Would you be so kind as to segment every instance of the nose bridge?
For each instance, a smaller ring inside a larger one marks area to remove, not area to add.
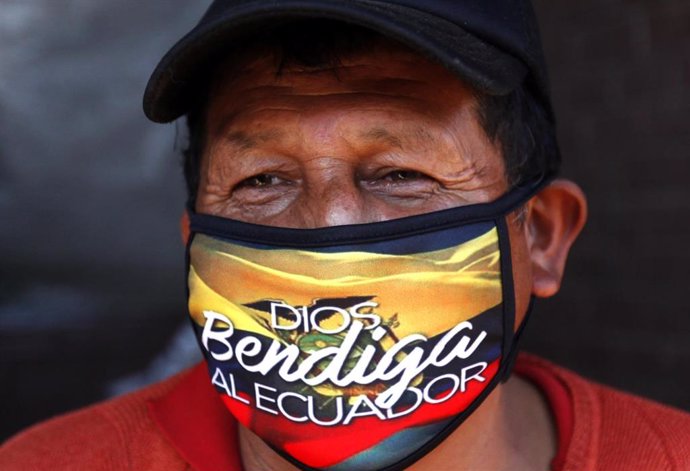
[[[320,156],[312,159],[312,167],[307,173],[307,196],[306,201],[309,206],[309,212],[314,219],[314,224],[321,227],[360,223],[364,221],[364,207],[360,190],[355,178],[356,171],[354,161],[346,157],[330,156]]]
[[[364,218],[364,210],[361,198],[361,194],[353,179],[348,179],[347,183],[343,179],[336,184],[332,185],[325,189],[322,200],[323,202],[320,213],[322,222],[324,226],[330,226],[362,223]]]
[[[320,227],[359,223],[364,221],[364,207],[360,190],[356,180],[358,158],[357,151],[347,139],[349,124],[346,114],[316,108],[303,113],[300,120],[304,156],[303,157],[306,197],[303,202],[307,207],[315,226]]]

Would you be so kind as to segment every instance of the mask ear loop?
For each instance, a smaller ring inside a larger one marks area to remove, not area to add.
[[[509,232],[506,219],[506,215],[495,220],[498,237],[502,290],[503,320],[503,340],[501,350],[501,368],[498,374],[503,382],[510,376],[509,369],[509,361],[513,354],[515,333],[514,328],[516,313],[515,293],[513,283],[512,260]]]
[[[501,218],[495,221],[499,236],[499,246],[501,261],[501,276],[503,287],[503,308],[504,332],[502,350],[502,363],[500,373],[500,381],[504,383],[510,378],[519,350],[520,343],[524,335],[525,329],[533,309],[535,298],[532,294],[525,315],[518,328],[514,332],[514,324],[517,315],[513,280],[511,248],[506,217]]]
[[[514,324],[517,317],[512,267],[512,258],[507,218],[508,213],[495,221],[499,236],[499,242],[503,304],[504,332],[502,350],[502,361],[501,368],[498,373],[501,382],[505,383],[511,376],[526,326],[533,310],[535,296],[531,295],[523,320],[515,331]],[[549,175],[536,184],[530,193],[526,193],[516,200],[516,206],[525,202],[550,182],[554,175]],[[525,201],[520,201],[526,196]]]
[[[505,367],[501,381],[506,382],[511,376],[520,348],[520,343],[524,337],[524,333],[530,317],[532,313],[535,299],[535,295],[531,295],[529,303],[525,315],[521,323],[513,337],[512,345],[505,360]]]

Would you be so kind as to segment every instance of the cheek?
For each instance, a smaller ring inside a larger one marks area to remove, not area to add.
[[[517,328],[524,318],[531,298],[533,280],[532,273],[532,266],[524,230],[524,226],[512,220],[513,216],[509,214],[509,232],[511,252],[513,278],[516,302],[516,317],[515,328]]]

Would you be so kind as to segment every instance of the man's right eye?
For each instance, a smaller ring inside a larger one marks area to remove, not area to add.
[[[270,174],[258,174],[243,180],[236,185],[236,189],[245,188],[261,188],[276,185],[283,182],[284,180],[274,175]]]

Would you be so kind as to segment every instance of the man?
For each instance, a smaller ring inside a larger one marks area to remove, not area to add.
[[[145,111],[153,121],[168,122],[186,113],[191,132],[185,165],[190,204],[182,223],[188,251],[189,309],[207,364],[134,394],[42,424],[7,443],[0,455],[1,469],[325,469],[334,470],[457,469],[480,470],[690,469],[690,419],[684,413],[598,386],[536,358],[523,356],[512,366],[533,297],[550,297],[558,291],[569,249],[587,219],[585,197],[574,183],[554,177],[559,161],[543,61],[531,7],[521,2],[488,5],[484,2],[215,2],[197,27],[168,53],[152,76],[145,97]]]

